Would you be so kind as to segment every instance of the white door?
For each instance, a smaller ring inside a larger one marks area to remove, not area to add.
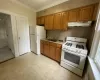
[[[29,33],[29,29],[28,22],[27,18],[22,17],[18,17],[17,15],[16,20],[16,22],[18,35],[18,39],[19,49],[19,53],[20,55],[24,54],[28,52],[30,52],[30,44]]]
[[[35,53],[37,53],[37,48],[36,39],[35,35],[30,35],[31,43],[31,51]]]

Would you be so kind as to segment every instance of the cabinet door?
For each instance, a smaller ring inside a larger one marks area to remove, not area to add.
[[[41,19],[39,18],[37,18],[37,25],[40,25],[41,21]]]
[[[45,17],[41,17],[40,20],[40,24],[43,25],[45,24]]]
[[[45,41],[44,44],[44,55],[48,57],[50,56],[49,51],[49,42]]]
[[[60,62],[61,60],[61,48],[58,48],[57,46],[56,51],[56,58],[55,56],[56,61]]]
[[[24,54],[28,52],[30,52],[30,44],[29,31],[28,19],[23,17],[17,16],[16,17],[17,30],[18,32],[17,31],[18,41],[18,46],[20,55]]]
[[[55,60],[56,52],[56,47],[54,46],[50,46],[50,58],[51,58]]]
[[[62,24],[61,29],[63,30],[67,30],[68,22],[68,12],[62,12]]]
[[[79,20],[79,9],[72,9],[74,10],[70,10],[69,13],[69,20],[67,21],[71,22],[74,22]]]
[[[61,29],[61,23],[62,13],[57,13],[55,14],[54,15],[54,29],[57,30]]]
[[[43,42],[41,39],[40,44],[40,51],[43,55],[44,53]]]
[[[87,6],[80,9],[80,21],[87,21],[92,20],[93,15],[94,5],[90,5],[92,6]]]
[[[52,30],[53,29],[53,25],[54,15],[49,15],[45,17],[45,29],[48,30]]]
[[[50,58],[54,59],[55,61],[56,49],[56,43],[50,42]]]

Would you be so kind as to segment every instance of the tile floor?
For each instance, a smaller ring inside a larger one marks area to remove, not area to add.
[[[14,58],[14,56],[10,49],[7,47],[3,47],[5,48],[0,48],[0,63],[10,59]]]
[[[38,56],[33,53],[28,53],[26,54],[21,56],[8,61],[0,64],[0,80],[80,80],[82,79],[78,76],[65,69],[62,67],[56,62],[44,56],[40,55]]]

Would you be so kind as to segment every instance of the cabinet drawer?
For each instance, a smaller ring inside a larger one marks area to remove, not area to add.
[[[49,45],[49,41],[44,41],[43,40],[44,44]]]
[[[44,43],[43,39],[42,41],[41,39],[40,43]]]
[[[57,44],[57,48],[62,48],[62,45],[61,44]]]
[[[52,42],[50,42],[50,46],[55,46],[55,48],[57,44]]]

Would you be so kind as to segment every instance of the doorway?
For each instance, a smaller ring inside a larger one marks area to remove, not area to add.
[[[11,20],[11,16],[7,14],[1,13],[0,14],[0,63],[13,58],[16,57],[14,55],[14,51],[13,40],[12,29]]]

